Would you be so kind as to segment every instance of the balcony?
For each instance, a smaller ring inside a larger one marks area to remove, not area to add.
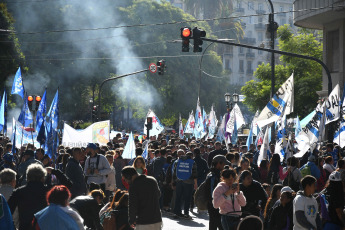
[[[240,42],[244,44],[253,44],[253,46],[256,42],[256,38],[253,38],[245,37],[241,39]]]
[[[255,57],[255,53],[251,52],[247,52],[249,53],[246,53],[246,58],[249,59],[254,59]]]
[[[262,23],[257,23],[259,24],[255,24],[254,28],[255,26],[255,29],[260,30],[266,30],[266,25]]]
[[[293,4],[295,11],[302,10],[298,12],[294,12],[294,23],[296,26],[314,29],[322,30],[324,26],[323,25],[327,24],[340,19],[344,19],[345,11],[345,0],[329,0],[325,1],[317,0],[295,0]],[[318,10],[308,10],[306,11],[302,9],[313,9],[320,9]]]
[[[224,58],[232,58],[233,57],[233,53],[225,53],[223,54]]]
[[[264,10],[256,10],[256,14],[261,15],[261,14],[265,14],[267,12]]]
[[[235,12],[238,13],[244,13],[245,9],[243,8],[235,8]]]

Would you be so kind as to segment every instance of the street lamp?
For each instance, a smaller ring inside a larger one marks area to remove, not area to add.
[[[227,109],[229,112],[229,102],[231,101],[231,97],[230,93],[227,93],[223,96],[225,97],[225,101],[227,105]]]
[[[233,101],[235,104],[239,102],[239,95],[236,93],[235,93],[231,96],[233,97]]]

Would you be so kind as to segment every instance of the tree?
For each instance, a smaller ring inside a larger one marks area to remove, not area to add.
[[[322,89],[322,67],[314,61],[287,56],[281,56],[280,59],[282,64],[275,66],[275,73],[276,81],[275,90],[276,92],[281,85],[294,72],[294,115],[304,116],[311,112],[316,106],[318,98],[316,92]],[[283,51],[310,56],[320,59],[322,59],[322,44],[317,36],[305,30],[301,30],[296,34],[293,33],[289,25],[284,25],[279,27],[277,34],[279,39],[279,49]],[[246,83],[247,84],[241,88],[242,92],[246,97],[244,102],[253,112],[258,109],[263,109],[269,101],[271,88],[270,73],[271,69],[270,64],[261,64],[254,73],[254,75],[258,80],[252,80]]]

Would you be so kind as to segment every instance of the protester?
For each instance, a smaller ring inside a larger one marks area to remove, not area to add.
[[[283,167],[281,166],[280,159],[280,155],[278,154],[273,154],[269,165],[268,171],[268,175],[267,179],[269,184],[273,185],[279,183],[277,182],[282,182],[291,170],[291,168],[288,168],[287,172],[283,173]]]
[[[115,169],[113,165],[114,157],[111,153],[111,151],[108,151],[106,155],[106,159],[108,160],[110,166],[111,172],[106,176],[106,180],[105,191],[106,199],[108,200],[110,196],[116,189],[116,184],[115,173],[116,173]]]
[[[42,163],[34,158],[34,151],[31,149],[27,149],[24,153],[22,158],[23,162],[19,164],[18,168],[18,172],[19,182],[20,185],[24,185],[27,183],[26,174],[28,167],[32,164],[38,164],[42,165]]]
[[[62,186],[54,186],[47,194],[46,199],[49,206],[40,211],[36,213],[33,222],[33,226],[36,230],[37,226],[38,226],[40,230],[58,230],[65,229],[84,230],[83,220],[79,214],[76,211],[69,207],[69,201],[71,197],[71,194],[69,190],[66,186],[60,185]]]
[[[315,164],[316,159],[314,155],[310,155],[308,158],[308,162],[300,168],[300,170],[303,178],[304,177],[307,175],[310,175],[318,179],[320,178],[320,170],[318,166],[318,165]]]
[[[331,173],[336,170],[336,167],[333,166],[334,163],[333,158],[332,156],[326,156],[324,160],[325,162],[323,166],[323,168],[326,172],[326,177],[328,178]]]
[[[328,177],[326,176],[326,172],[323,168],[323,165],[324,161],[323,157],[319,157],[318,159],[317,157],[317,161],[316,164],[318,168],[320,173],[320,177],[317,180],[317,187],[316,191],[320,192],[321,191],[323,190],[326,184]]]
[[[288,174],[284,180],[283,183],[284,186],[288,186],[294,190],[296,192],[298,192],[300,189],[300,180],[302,179],[302,175],[299,169],[298,164],[298,159],[294,157],[291,157],[287,159],[287,167],[288,169],[286,170],[287,172],[290,167],[290,172],[289,170]]]
[[[305,229],[317,229],[317,230],[321,229],[321,222],[320,218],[318,214],[318,204],[316,200],[312,195],[313,195],[316,189],[316,178],[312,176],[308,175],[301,180],[302,189],[304,190],[298,192],[293,202],[293,216],[294,230]]]
[[[123,178],[129,185],[129,223],[131,227],[137,230],[143,230],[147,229],[158,230],[162,229],[162,220],[160,207],[159,202],[160,195],[160,191],[158,187],[157,181],[152,177],[144,175],[139,175],[135,168],[130,166],[126,166],[121,173]]]
[[[215,157],[217,155],[226,155],[226,151],[222,150],[221,147],[221,143],[217,141],[215,144],[215,150],[214,150],[209,153],[208,160],[208,166],[211,167],[213,157]]]
[[[264,222],[265,226],[269,226],[269,221],[271,217],[271,214],[273,210],[273,207],[278,199],[279,199],[281,194],[281,189],[284,187],[280,184],[275,184],[272,189],[272,191],[268,200],[265,207],[264,212]]]
[[[4,170],[0,171],[0,194],[2,194],[6,200],[8,200],[12,193],[16,185],[16,177],[17,173],[13,170],[8,168],[6,169],[2,169]]]
[[[1,212],[0,219],[0,229],[9,230],[14,230],[16,229],[13,223],[12,215],[10,209],[6,200],[2,194],[0,192],[0,208]]]
[[[243,194],[239,189],[239,184],[236,182],[237,176],[236,172],[232,169],[229,169],[229,165],[221,172],[221,182],[217,186],[213,192],[213,204],[214,208],[219,209],[221,216],[221,222],[224,229],[232,230],[236,229],[242,215],[241,211],[241,207],[246,206],[246,200]]]
[[[133,164],[133,166],[137,171],[140,175],[147,175],[148,172],[147,171],[146,164],[144,158],[141,156],[137,156],[134,161]]]
[[[264,160],[261,161],[260,164],[259,170],[260,174],[260,182],[263,183],[267,183],[268,170],[269,166],[269,161],[264,159]]]

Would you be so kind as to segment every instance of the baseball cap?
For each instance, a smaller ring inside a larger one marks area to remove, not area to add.
[[[97,148],[96,144],[92,143],[88,143],[87,148],[90,148],[96,150],[94,149],[98,149]]]
[[[341,175],[338,171],[334,171],[330,174],[329,179],[331,181],[343,181],[341,179]]]
[[[289,186],[285,186],[281,189],[281,193],[285,192],[289,192],[290,193],[294,192]]]
[[[230,165],[230,164],[229,160],[228,162],[225,156],[223,155],[217,155],[212,159],[212,163],[221,162],[225,164],[226,165]]]
[[[315,156],[313,155],[312,155],[308,157],[308,161],[310,161],[315,162],[316,160]]]

